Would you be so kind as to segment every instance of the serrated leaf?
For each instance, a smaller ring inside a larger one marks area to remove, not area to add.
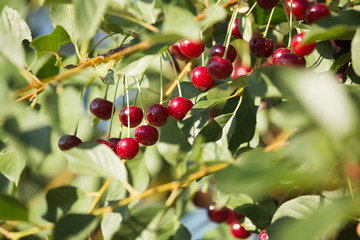
[[[1,220],[5,220],[18,221],[18,220],[23,221],[27,221],[28,219],[28,211],[26,206],[17,199],[13,197],[0,193],[0,218]]]
[[[1,24],[0,25],[0,41],[2,45],[0,49],[0,56],[4,57],[7,60],[14,65],[19,68],[23,67],[25,57],[24,56],[24,52],[23,48],[20,43],[16,37],[11,31]]]
[[[18,185],[20,178],[22,172],[25,167],[26,164],[25,159],[14,152],[10,152],[6,153],[0,153],[0,172],[5,176],[11,181],[14,182],[16,186]]]
[[[30,45],[32,48],[36,50],[38,58],[39,57],[46,53],[50,53],[57,54],[61,46],[71,41],[68,34],[67,33],[62,26],[58,25],[57,25],[55,29],[50,34],[41,36],[35,39],[34,40]]]
[[[26,39],[30,42],[32,41],[31,31],[30,30],[27,24],[21,16],[18,11],[7,6],[5,6],[1,15],[2,24],[11,31],[18,40],[20,42],[21,42]]]
[[[49,14],[50,14],[50,18],[54,27],[58,25],[62,26],[66,31],[70,37],[73,43],[74,43],[79,39],[75,35],[73,28],[73,19],[72,15],[73,7],[72,5],[60,4],[52,4],[54,5],[50,5]]]
[[[354,71],[359,77],[360,75],[360,56],[358,53],[358,52],[360,45],[360,29],[359,27],[356,31],[356,32],[352,41],[351,47],[352,65]]]

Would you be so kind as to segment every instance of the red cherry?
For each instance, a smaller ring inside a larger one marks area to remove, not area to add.
[[[111,112],[113,107],[113,103],[104,99],[100,98],[96,98],[91,102],[90,107],[90,111],[97,117],[103,120],[107,120],[111,118]]]
[[[280,57],[277,62],[277,65],[290,66],[294,66],[305,67],[306,65],[306,61],[304,57],[296,55],[296,54],[287,53],[280,56]]]
[[[134,137],[137,142],[143,145],[148,146],[154,145],[157,141],[159,136],[158,130],[155,127],[147,125],[143,125],[136,128],[134,133]]]
[[[230,228],[232,235],[237,238],[244,239],[248,238],[251,234],[250,232],[249,232],[236,221],[233,221]]]
[[[141,122],[143,118],[143,112],[140,107],[134,106],[129,106],[130,114],[130,128],[132,128],[138,126]],[[119,118],[122,124],[127,127],[128,125],[128,109],[129,108],[125,107],[120,111],[119,116]]]
[[[180,121],[183,120],[189,110],[193,107],[193,103],[189,100],[183,97],[175,97],[170,101],[168,105],[168,109],[170,116],[176,120]]]
[[[295,36],[291,43],[291,46],[294,53],[299,56],[303,56],[308,55],[313,52],[316,46],[316,44],[315,42],[305,43],[307,44],[302,44],[305,34],[304,33],[300,33]]]
[[[155,105],[151,105],[148,109],[146,115],[148,121],[151,125],[159,127],[163,126],[167,123],[169,116],[169,112],[167,108],[164,105],[160,104],[153,104]]]
[[[309,6],[309,2],[306,0],[290,0],[286,0],[287,5],[286,6],[287,14],[290,15],[291,3],[291,1],[292,1],[292,11],[294,16],[297,21],[304,20],[306,17],[306,11]]]
[[[267,38],[263,38],[259,36],[254,36],[250,41],[249,45],[251,53],[255,56],[261,58],[270,57],[273,52],[274,48],[274,44],[272,40]]]
[[[306,10],[306,17],[307,23],[311,25],[313,23],[324,17],[331,16],[331,14],[329,10],[324,4],[320,3],[315,3]]]
[[[58,143],[58,147],[63,151],[68,150],[82,143],[82,140],[77,137],[73,135],[64,135],[59,139]]]
[[[224,207],[220,209],[216,209],[216,206],[213,204],[209,206],[207,212],[210,219],[212,221],[219,223],[225,222],[229,216],[230,212],[228,208]]]
[[[178,43],[180,42],[176,43],[169,48],[169,50],[174,56],[176,58],[183,61],[189,61],[190,59],[190,58],[186,56],[182,53],[180,49],[180,44]]]
[[[102,144],[103,144],[107,146],[116,153],[116,148],[114,144],[103,139],[98,139],[94,141],[97,143]]]
[[[273,64],[276,64],[278,60],[283,54],[287,53],[291,53],[290,49],[284,48],[279,48],[275,50],[272,55],[272,60]]]
[[[119,138],[110,138],[109,141],[111,143],[115,146],[115,150],[118,143],[121,139]]]
[[[236,39],[242,39],[242,35],[239,30],[239,26],[238,25],[239,20],[238,18],[236,19],[235,20],[231,27],[231,36]],[[229,21],[229,23],[228,26],[230,23]]]
[[[201,66],[200,67],[196,67],[192,72],[191,77],[192,82],[195,88],[196,88],[202,91],[206,91],[210,89],[214,84],[215,80],[214,79],[208,72],[208,71],[207,67]]]
[[[237,78],[237,77],[246,75],[251,72],[252,69],[244,66],[240,64],[236,66],[235,65],[234,76],[233,74],[233,79]]]
[[[210,54],[211,58],[215,56],[223,57],[223,56],[225,52],[225,46],[221,44],[215,44],[211,49]],[[229,45],[228,48],[226,59],[230,61],[230,62],[234,62],[235,58],[236,60],[237,53],[235,48],[231,45]]]
[[[268,231],[264,230],[259,234],[258,240],[270,240],[267,234],[267,232]]]
[[[344,48],[351,48],[351,40],[334,40],[334,42],[336,45],[336,46]]]
[[[194,195],[192,199],[192,201],[196,207],[203,208],[207,209],[211,204],[212,202],[212,195],[209,191],[207,192],[197,191]]]
[[[129,160],[135,158],[139,151],[139,145],[137,141],[136,141],[132,138],[124,138],[119,141],[117,146],[116,147],[116,151],[118,155],[121,159]]]
[[[256,0],[258,6],[264,9],[271,9],[276,6],[276,5],[278,2],[278,0]]]
[[[180,44],[179,44],[181,52],[186,56],[190,58],[196,58],[200,56],[204,50],[205,49],[205,45],[203,41],[192,41],[187,39],[180,42]]]
[[[238,221],[238,222],[242,220],[245,216],[241,214],[231,210],[232,209],[229,209],[230,213],[228,219],[225,221],[229,224],[230,224],[234,221]]]
[[[228,60],[218,56],[214,56],[209,62],[207,67],[208,71],[213,78],[221,80],[227,79],[231,74],[233,70],[233,68],[232,63]]]

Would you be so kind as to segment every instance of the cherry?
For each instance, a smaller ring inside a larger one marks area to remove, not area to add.
[[[116,153],[116,148],[114,144],[103,139],[98,139],[94,141],[97,143],[102,144],[103,144],[107,146]]]
[[[64,135],[59,139],[58,143],[58,147],[63,151],[68,150],[82,143],[81,139],[80,139],[74,135]]]
[[[250,232],[249,232],[242,226],[237,221],[233,221],[230,228],[231,232],[234,237],[244,239],[248,238],[251,234]]]
[[[110,137],[109,142],[112,143],[115,147],[115,149],[118,143],[121,139],[119,138],[111,138]]]
[[[216,206],[213,204],[211,204],[208,208],[207,213],[211,221],[213,221],[219,223],[225,222],[228,219],[230,212],[228,208],[224,207],[220,209],[216,209]]]
[[[267,38],[265,38],[258,36],[253,36],[249,44],[250,50],[254,56],[261,58],[270,57],[274,49],[274,44],[272,40]]]
[[[187,61],[191,59],[190,58],[186,56],[182,53],[180,49],[180,44],[178,43],[180,42],[176,43],[169,48],[170,53],[173,54],[174,57],[178,59],[183,61]]]
[[[212,194],[208,191],[209,192],[197,191],[194,195],[192,199],[192,201],[196,207],[203,208],[207,209],[212,203]]]
[[[277,65],[291,66],[295,66],[304,67],[306,66],[306,62],[304,57],[289,53],[284,53],[286,54],[281,55],[277,62]]]
[[[100,98],[96,98],[91,102],[90,107],[90,111],[97,117],[103,120],[107,120],[111,118],[111,114],[113,106],[113,103],[104,99]]]
[[[153,104],[155,105],[151,105],[148,109],[146,115],[148,121],[151,125],[159,127],[163,126],[167,123],[169,116],[169,112],[167,108],[164,105],[160,104]]]
[[[256,0],[258,6],[264,9],[271,9],[276,6],[276,5],[278,2],[278,0]]]
[[[118,155],[121,159],[129,160],[135,158],[139,151],[139,145],[137,141],[136,141],[132,138],[122,138],[118,143],[116,147],[116,151]]]
[[[215,56],[223,57],[223,56],[225,52],[225,46],[221,44],[215,44],[211,49],[210,54],[211,58]],[[229,45],[228,48],[226,59],[230,61],[230,62],[234,62],[235,58],[236,60],[237,53],[235,48],[231,45]]]
[[[246,75],[251,72],[252,69],[244,66],[240,64],[239,64],[235,66],[234,75],[233,74],[233,79],[237,78],[237,77]]]
[[[170,101],[168,105],[168,109],[170,116],[176,120],[180,121],[183,120],[189,110],[193,107],[193,103],[189,100],[183,97],[175,97]]]
[[[180,42],[179,45],[181,52],[186,56],[190,58],[196,58],[200,56],[204,50],[205,49],[205,45],[203,41],[192,41],[188,39]]]
[[[231,27],[231,36],[236,39],[242,39],[242,35],[239,30],[239,25],[238,27],[239,20],[237,17]],[[229,21],[229,23],[228,26],[230,23]]]
[[[351,40],[334,40],[334,43],[339,47],[346,48],[350,48],[351,46]]]
[[[269,238],[267,234],[267,232],[268,231],[264,230],[259,234],[258,240],[269,240]]]
[[[209,61],[207,69],[208,69],[208,71],[213,78],[221,80],[227,79],[231,74],[233,70],[233,68],[232,63],[228,60],[218,56],[215,56]]]
[[[279,58],[284,54],[287,53],[291,53],[291,51],[289,49],[285,48],[279,48],[275,50],[272,55],[272,60],[273,64],[276,64],[277,63]]]
[[[286,0],[287,6],[286,5],[287,14],[290,15],[291,3],[291,1],[292,1],[292,11],[294,16],[297,21],[304,20],[306,17],[306,11],[309,6],[309,2],[306,0],[290,0]]]
[[[306,17],[307,23],[311,25],[313,23],[319,20],[320,19],[331,15],[330,11],[329,10],[324,4],[320,3],[315,3],[306,10]]]
[[[191,77],[192,82],[195,88],[196,88],[202,91],[206,91],[210,89],[214,84],[215,80],[214,79],[208,72],[208,71],[207,67],[201,66],[200,67],[196,67],[192,72]]]
[[[134,133],[134,137],[137,142],[143,145],[148,146],[154,145],[157,141],[159,136],[158,130],[155,127],[147,125],[143,125],[136,128]]]
[[[303,56],[308,55],[313,52],[316,46],[316,42],[312,42],[304,44],[302,44],[305,34],[303,33],[298,33],[294,38],[291,43],[291,46],[294,53],[299,56]]]
[[[141,122],[143,118],[143,114],[142,109],[136,106],[129,106],[130,114],[130,128],[132,128],[138,126]],[[127,127],[128,125],[128,109],[129,108],[125,107],[120,111],[119,116],[119,118],[122,124]]]
[[[231,210],[232,209],[229,209],[230,213],[228,219],[225,221],[229,224],[230,224],[234,221],[241,221],[245,216],[241,214]]]

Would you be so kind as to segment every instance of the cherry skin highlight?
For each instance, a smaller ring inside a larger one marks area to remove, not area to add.
[[[143,145],[148,146],[154,145],[158,140],[159,135],[158,131],[155,127],[148,125],[144,125],[136,128],[134,133],[134,137],[137,142]]]
[[[268,231],[264,230],[259,234],[258,240],[270,240],[267,234],[267,232]]]
[[[118,155],[121,159],[128,160],[135,158],[139,151],[139,145],[137,141],[132,138],[124,138],[119,141],[117,146],[116,147],[116,151]]]
[[[175,97],[170,101],[168,105],[168,109],[170,116],[176,120],[180,121],[183,120],[189,110],[193,107],[193,103],[189,100],[183,97]]]
[[[90,107],[90,112],[96,116],[97,117],[103,120],[108,120],[111,118],[111,114],[113,106],[113,103],[104,99],[100,98],[96,98],[91,102]]]
[[[236,65],[235,68],[233,78],[234,79],[241,76],[244,76],[251,72],[252,69],[244,66],[240,64]]]
[[[309,6],[309,2],[306,0],[292,0],[292,11],[297,21],[304,20],[306,17],[306,11]],[[286,8],[288,16],[290,16],[291,2],[291,0],[286,0],[287,6],[286,4]]]
[[[207,67],[201,66],[200,67],[196,67],[192,72],[191,77],[192,82],[195,88],[196,88],[202,91],[206,91],[210,89],[214,84],[215,80],[214,79],[208,72],[208,71]]]
[[[306,17],[307,23],[311,25],[312,24],[325,17],[330,16],[331,16],[331,14],[329,10],[324,4],[320,3],[315,3],[306,10]]]
[[[233,70],[233,68],[232,63],[228,60],[218,56],[214,56],[209,62],[207,68],[208,71],[211,76],[216,79],[221,80],[227,79],[231,74]]]
[[[138,126],[141,122],[143,118],[143,112],[140,107],[134,106],[129,106],[130,114],[130,128],[132,128]],[[124,126],[128,127],[128,109],[129,108],[125,107],[120,111],[119,116],[120,121]]]
[[[256,0],[257,4],[260,8],[267,9],[267,10],[271,9],[276,6],[276,5],[278,2],[278,0]]]
[[[167,122],[169,117],[169,113],[168,108],[161,104],[153,104],[155,105],[151,105],[148,109],[146,115],[148,122],[152,125],[158,127],[164,126]]]
[[[223,57],[225,52],[225,46],[221,44],[215,44],[211,49],[210,54],[211,58],[215,56]],[[230,61],[230,62],[234,62],[236,58],[237,54],[237,52],[235,48],[231,45],[228,46],[227,56],[226,54],[226,59]]]
[[[236,221],[235,221],[231,223],[231,225],[230,229],[233,236],[240,239],[245,239],[247,238],[252,234],[249,232]]]
[[[203,41],[192,41],[187,39],[180,42],[179,44],[181,52],[186,56],[190,58],[197,58],[201,55],[205,48],[205,45]]]
[[[279,48],[277,49],[276,49],[272,55],[272,60],[273,64],[276,64],[277,63],[279,58],[284,54],[289,53],[291,53],[290,49],[284,48]]]
[[[302,44],[305,34],[304,33],[300,33],[295,36],[291,43],[291,47],[294,53],[299,56],[303,56],[311,54],[314,50],[316,46],[316,44],[315,42],[305,43],[307,44]]]
[[[216,209],[216,206],[213,204],[209,206],[207,211],[209,219],[212,221],[219,223],[225,222],[228,219],[230,212],[228,208],[224,207],[220,209]]]
[[[272,40],[267,38],[263,38],[259,36],[254,36],[250,41],[249,46],[251,53],[255,56],[261,58],[270,57],[273,52],[274,48],[274,44]]]
[[[107,146],[116,153],[116,148],[114,144],[109,141],[109,142],[103,139],[98,139],[94,141],[97,143],[102,144],[103,144]]]
[[[82,140],[80,139],[74,135],[64,135],[59,139],[58,144],[58,148],[59,146],[60,150],[65,151],[70,149],[82,143]]]

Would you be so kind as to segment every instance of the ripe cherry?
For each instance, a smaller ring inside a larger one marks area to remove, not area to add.
[[[271,9],[276,6],[276,5],[278,2],[278,0],[256,0],[258,6],[264,9]]]
[[[231,224],[231,228],[230,229],[233,236],[237,238],[244,239],[248,238],[251,234],[250,232],[249,232],[242,226],[237,221],[233,221]]]
[[[314,50],[316,46],[316,42],[312,42],[304,44],[302,44],[305,34],[303,33],[298,33],[294,38],[291,43],[291,46],[294,53],[299,56],[303,56],[311,54]]]
[[[225,46],[221,44],[215,44],[211,49],[210,54],[211,58],[215,56],[223,57],[223,56],[225,52]],[[235,58],[236,60],[237,53],[235,48],[231,45],[229,45],[228,48],[226,59],[230,61],[230,62],[234,62]]]
[[[267,38],[263,38],[259,36],[254,36],[250,41],[249,45],[251,53],[255,56],[261,58],[270,57],[273,52],[274,48],[274,44],[272,40]]]
[[[141,122],[143,118],[143,112],[140,107],[134,106],[129,106],[130,114],[128,114],[128,109],[129,108],[125,107],[121,110],[119,114],[119,118],[122,124],[127,127],[128,125],[128,115],[130,115],[130,127],[132,128],[138,126]]]
[[[258,240],[269,240],[269,238],[267,234],[267,232],[268,231],[264,230],[259,234]]]
[[[189,110],[193,107],[193,103],[189,100],[183,97],[175,97],[170,101],[168,105],[168,109],[170,116],[176,120],[180,121],[183,120]]]
[[[290,49],[284,48],[279,48],[275,50],[272,55],[272,60],[273,64],[276,64],[277,63],[279,58],[284,54],[287,53],[291,53]]]
[[[304,57],[289,53],[286,53],[281,56],[280,57],[277,61],[277,65],[289,66],[293,66],[304,67],[306,66],[306,61]]]
[[[82,143],[82,140],[77,137],[73,135],[64,135],[59,139],[58,143],[58,147],[63,151],[68,150]]]
[[[207,212],[210,219],[212,221],[219,223],[225,222],[228,219],[230,212],[228,208],[224,207],[220,209],[216,209],[216,206],[213,204],[209,206]]]
[[[237,77],[246,75],[251,72],[252,69],[244,66],[240,64],[239,64],[235,66],[234,75],[233,74],[233,79],[237,78]]]
[[[287,14],[290,15],[291,3],[291,1],[292,1],[292,11],[294,16],[297,21],[304,20],[306,17],[306,11],[309,6],[309,2],[306,0],[290,0],[286,0],[287,5],[286,6]]]
[[[200,208],[204,208],[207,209],[212,203],[212,194],[208,191],[209,192],[197,191],[192,198],[192,203],[193,201],[194,205]]]
[[[118,143],[121,139],[119,138],[110,138],[109,141],[111,143],[115,146],[115,150]]]
[[[94,141],[100,144],[103,144],[107,146],[116,153],[116,148],[115,146],[117,145],[115,145],[109,141],[109,142],[103,139],[98,139]]]
[[[96,98],[91,102],[90,107],[90,111],[97,117],[103,120],[107,120],[111,118],[111,114],[113,106],[113,103],[104,99],[100,98]]]
[[[158,140],[159,135],[158,131],[155,127],[148,125],[143,125],[136,128],[134,133],[134,137],[137,142],[143,145],[148,146],[154,145]]]
[[[192,82],[195,88],[196,88],[202,91],[206,91],[210,89],[214,84],[215,80],[214,79],[208,72],[208,71],[207,67],[201,66],[200,67],[196,67],[192,72],[191,77]]]
[[[231,27],[231,36],[236,39],[242,39],[242,36],[239,30],[239,25],[238,27],[239,20],[237,17]],[[229,23],[228,26],[230,23],[229,21]]]
[[[218,56],[214,56],[209,62],[207,67],[208,71],[213,78],[221,80],[227,79],[231,74],[233,70],[233,68],[232,63],[228,60]]]
[[[229,224],[230,224],[234,221],[238,221],[238,222],[242,220],[245,216],[241,214],[231,210],[232,209],[229,209],[230,213],[228,219],[225,221]]]
[[[319,20],[320,19],[331,15],[330,11],[329,10],[324,4],[320,3],[315,3],[306,10],[306,17],[307,23],[311,25],[313,23]]]
[[[137,141],[132,138],[122,138],[118,143],[116,147],[116,151],[118,155],[121,159],[129,160],[135,158],[139,151],[139,145]]]
[[[163,126],[167,123],[169,116],[169,112],[167,108],[164,105],[160,104],[153,104],[155,105],[151,105],[148,109],[146,115],[148,121],[151,125],[159,127]]]
[[[187,39],[180,42],[179,45],[181,52],[186,56],[190,58],[196,58],[200,56],[204,50],[205,49],[205,45],[203,41],[192,41]]]
[[[190,59],[190,58],[186,56],[182,53],[180,49],[180,44],[178,43],[180,42],[176,43],[169,48],[169,50],[173,56],[176,56],[174,57],[180,60],[185,61],[191,60]]]

